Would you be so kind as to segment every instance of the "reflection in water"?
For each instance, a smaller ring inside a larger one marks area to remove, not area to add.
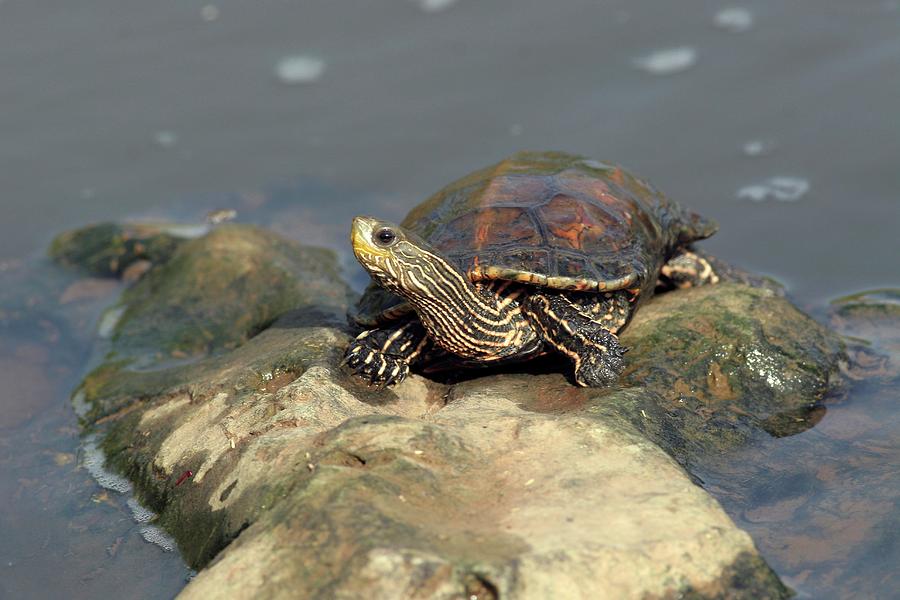
[[[749,140],[742,147],[742,151],[745,156],[752,157],[764,156],[770,153],[775,147],[774,143],[766,140]]]
[[[420,7],[424,12],[434,13],[446,10],[458,1],[456,0],[417,0]]]
[[[714,24],[718,27],[727,31],[736,33],[740,33],[748,31],[753,27],[754,22],[754,18],[751,12],[745,8],[735,7],[721,9],[714,17]]]
[[[806,180],[798,177],[786,176],[775,176],[759,183],[742,187],[736,194],[738,198],[751,200],[755,202],[760,202],[771,199],[788,202],[796,201],[803,197],[810,189],[810,183]]]
[[[656,75],[668,75],[684,71],[695,65],[697,60],[697,50],[691,47],[684,46],[656,51],[650,54],[634,59],[633,64],[637,67],[650,73]]]
[[[281,82],[287,84],[294,84],[309,83],[317,81],[324,73],[325,69],[325,62],[318,57],[303,55],[283,57],[276,66],[276,75]]]
[[[175,146],[178,142],[178,135],[173,131],[166,130],[156,131],[153,137],[155,143],[162,148],[170,148]]]
[[[201,16],[204,21],[210,22],[214,21],[219,18],[220,12],[219,8],[215,5],[211,4],[206,4],[201,9]]]
[[[136,519],[141,513],[119,493],[132,489],[129,481],[103,469],[103,457],[92,436],[81,440],[77,419],[66,399],[82,373],[92,330],[103,307],[119,292],[119,286],[81,285],[69,275],[32,262],[27,268],[0,273],[0,397],[0,508],[0,598],[171,598],[184,586],[191,572],[176,553],[165,553],[158,547],[145,542]]]

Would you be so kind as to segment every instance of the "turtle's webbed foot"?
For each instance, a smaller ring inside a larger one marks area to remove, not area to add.
[[[723,265],[715,264],[719,262],[706,254],[692,249],[686,249],[672,258],[661,268],[660,277],[660,286],[664,289],[681,289],[719,283]]]
[[[386,354],[368,344],[365,338],[355,340],[350,344],[345,355],[344,362],[358,375],[373,385],[386,386],[397,384],[403,381],[409,373],[409,366],[406,360]]]
[[[661,292],[727,282],[739,283],[755,287],[765,288],[780,296],[784,295],[783,285],[769,278],[753,274],[741,269],[698,249],[689,247],[670,259],[661,269],[656,291]]]
[[[374,329],[363,332],[349,345],[345,354],[344,361],[356,374],[374,385],[383,386],[398,384],[406,378],[410,371],[409,364],[418,357],[426,345],[427,340],[425,332],[421,325],[415,322],[410,322],[394,329]]]
[[[589,342],[576,360],[575,379],[578,384],[584,387],[606,387],[615,383],[621,374],[625,366],[624,355],[627,349],[622,346],[615,335],[604,330],[596,330],[588,335]]]
[[[404,380],[409,373],[409,366],[405,360],[367,348],[352,354],[348,352],[343,361],[358,375],[373,385],[382,386],[394,385]],[[351,352],[355,346],[351,344],[350,348]]]

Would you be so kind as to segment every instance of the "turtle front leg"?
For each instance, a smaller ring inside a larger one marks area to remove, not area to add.
[[[575,381],[583,387],[605,387],[615,383],[624,368],[623,354],[627,351],[619,342],[617,336],[608,329],[598,317],[585,312],[562,293],[542,292],[532,293],[523,303],[523,310],[548,344],[573,360],[575,369]]]
[[[364,331],[348,346],[343,362],[348,365],[356,374],[372,384],[383,386],[399,384],[408,376],[410,365],[426,347],[428,340],[425,330],[418,321],[410,321],[393,328],[381,328]]]

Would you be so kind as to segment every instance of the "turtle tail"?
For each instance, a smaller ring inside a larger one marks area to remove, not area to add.
[[[682,246],[687,245],[699,240],[705,239],[711,236],[718,230],[719,226],[715,220],[704,217],[692,211],[686,209],[682,209],[677,229],[677,245]]]

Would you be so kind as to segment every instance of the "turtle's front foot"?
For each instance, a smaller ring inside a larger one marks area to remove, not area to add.
[[[421,353],[426,340],[424,331],[420,325],[411,323],[396,329],[376,329],[363,332],[349,345],[345,354],[344,361],[356,374],[375,386],[388,386],[401,383],[408,375],[410,362]]]
[[[406,361],[383,353],[367,346],[359,340],[355,340],[348,348],[344,361],[355,373],[373,385],[388,386],[400,383],[406,378],[409,372],[409,367]]]

